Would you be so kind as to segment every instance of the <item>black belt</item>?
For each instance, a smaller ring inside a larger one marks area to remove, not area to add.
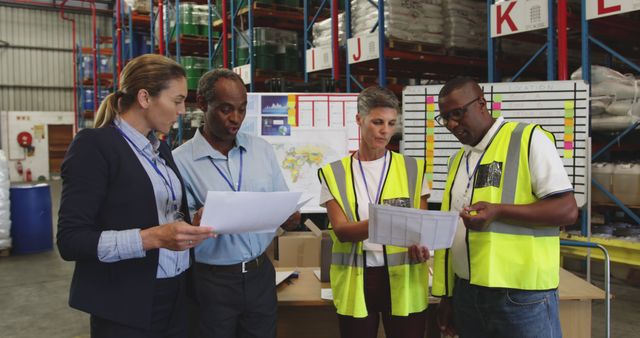
[[[252,260],[235,264],[229,265],[213,265],[201,263],[197,263],[212,271],[220,272],[235,273],[246,273],[250,271],[255,270],[262,266],[268,258],[264,253]]]

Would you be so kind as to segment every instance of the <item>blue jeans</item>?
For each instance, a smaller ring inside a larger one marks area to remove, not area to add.
[[[561,338],[562,334],[559,319],[557,290],[533,291],[499,288],[490,288],[472,285],[466,280],[457,278],[453,294],[454,318],[454,323],[460,338]]]

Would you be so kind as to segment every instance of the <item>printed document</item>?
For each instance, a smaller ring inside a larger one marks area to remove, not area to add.
[[[431,250],[447,248],[451,247],[456,229],[459,216],[457,212],[447,212],[407,208],[383,205],[379,205],[369,204],[369,241],[374,243],[404,247],[408,247],[412,245],[421,245],[426,247]]]

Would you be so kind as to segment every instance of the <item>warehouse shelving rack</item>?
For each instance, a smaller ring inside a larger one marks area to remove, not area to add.
[[[236,47],[241,39],[248,44],[249,51],[246,65],[250,65],[250,78],[249,91],[253,92],[267,80],[271,78],[269,75],[273,75],[291,82],[302,82],[304,79],[296,74],[285,72],[276,72],[276,74],[271,74],[271,72],[262,70],[258,72],[254,58],[254,42],[253,31],[255,27],[261,27],[295,31],[304,35],[305,22],[309,20],[308,8],[303,6],[303,12],[299,12],[297,8],[280,5],[261,5],[260,1],[252,0],[228,0],[231,8],[229,19],[231,60],[229,61],[230,68],[241,66],[236,61]],[[216,29],[221,25],[222,20],[218,20],[213,24]],[[316,18],[314,20],[320,17],[326,17],[322,11],[318,11]],[[242,33],[245,28],[247,30],[247,34]],[[307,0],[303,0],[306,6]]]
[[[580,17],[581,37],[581,61],[582,77],[584,81],[591,83],[591,56],[590,45],[593,44],[619,60],[628,67],[636,72],[640,73],[640,66],[590,34],[590,25],[586,15],[586,0],[581,0],[581,13]],[[640,244],[614,239],[609,240],[591,237],[590,224],[590,215],[582,218],[581,236],[565,237],[581,241],[599,243],[607,247],[611,253],[611,261],[634,266],[640,266]],[[592,155],[591,160],[595,161],[611,150],[613,146],[621,144],[623,139],[636,131],[640,126],[640,122],[635,122],[610,140],[606,145],[599,149]],[[621,210],[638,225],[640,225],[640,216],[593,178],[591,178],[591,185],[597,189],[601,190],[603,194],[613,201],[613,205]],[[607,36],[608,28],[612,27],[611,21],[606,20],[597,24],[598,32]],[[571,252],[577,255],[591,257],[592,253],[584,252]],[[624,22],[623,17],[615,21]],[[601,260],[602,256],[592,255]],[[610,63],[612,59],[608,59]]]
[[[72,26],[73,63],[73,77],[74,99],[74,134],[79,130],[79,124],[82,120],[84,128],[84,118],[81,111],[79,108],[79,103],[82,98],[78,91],[78,85],[82,86],[82,77],[79,78],[78,70],[79,62],[81,59],[81,50],[76,39],[77,36],[75,19],[72,18],[65,15],[65,7],[68,1],[69,0],[63,0],[59,7],[61,19],[71,22]],[[90,50],[93,57],[93,74],[97,74],[98,53],[97,40],[98,38],[97,25],[96,6],[94,1],[79,0],[89,4],[91,12],[92,24],[92,44]],[[94,92],[93,93],[94,111],[97,110],[98,84],[98,80],[97,76],[93,76],[92,84]],[[78,56],[80,51],[80,60]]]
[[[546,30],[546,41],[540,49],[511,77],[510,82],[516,81],[532,64],[535,61],[546,51],[546,74],[547,80],[557,80],[557,74],[555,65],[556,49],[556,30],[554,4],[555,0],[548,0],[548,26]],[[560,33],[558,40],[558,68],[563,70],[562,74],[566,74],[567,62],[566,27],[566,0],[558,0],[557,6],[559,15],[557,17],[558,22],[557,26]],[[487,80],[491,83],[496,82],[499,77],[496,73],[496,62],[495,39],[491,35],[491,29],[487,28]],[[487,20],[488,26],[491,21],[491,7],[494,3],[494,0],[487,0]]]
[[[341,81],[345,81],[345,91],[350,92],[355,89],[360,89],[372,83],[362,83],[356,79],[356,75],[362,76],[365,80],[374,77],[379,85],[388,87],[397,93],[401,92],[403,85],[386,81],[388,76],[402,79],[407,78],[422,79],[447,80],[452,77],[463,74],[475,76],[481,78],[485,76],[488,65],[487,60],[483,57],[471,54],[464,55],[445,53],[444,47],[427,50],[423,47],[420,51],[404,50],[398,48],[385,38],[384,4],[383,0],[370,0],[371,5],[376,7],[378,12],[378,20],[370,30],[371,34],[377,30],[378,37],[379,59],[355,64],[349,64],[347,52],[343,57],[339,56],[345,48],[338,45],[338,24],[336,6],[337,0],[325,0],[323,4],[329,1],[332,6],[332,56],[333,66],[331,70],[332,77]],[[348,0],[345,6],[345,39],[352,38],[351,21],[351,9],[350,4]],[[308,42],[308,35],[315,20],[305,22],[304,28],[306,41],[304,43],[305,48],[314,47],[312,43]],[[517,71],[520,67],[508,61],[500,65],[501,69]],[[305,80],[309,79],[304,60]],[[340,73],[340,69],[345,69],[344,76]],[[327,73],[327,71],[318,71],[318,73]]]

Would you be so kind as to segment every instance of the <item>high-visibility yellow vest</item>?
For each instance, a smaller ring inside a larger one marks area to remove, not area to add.
[[[363,275],[366,264],[361,242],[341,242],[331,229],[330,233],[333,241],[330,276],[333,298],[338,314],[360,318],[368,316],[364,294],[364,280]],[[391,246],[384,246],[385,262],[388,270],[390,281],[391,315],[404,316],[425,310],[428,305],[428,267],[426,263],[417,263],[411,262],[406,248]],[[384,204],[385,199],[408,198],[413,208],[420,208],[420,193],[422,189],[422,180],[424,173],[424,161],[391,152],[389,167],[378,203]],[[368,201],[357,201],[352,168],[353,156],[348,156],[339,161],[326,165],[318,171],[320,179],[326,183],[332,195],[340,206],[350,222],[357,222],[361,220],[357,212],[359,203],[368,203]]]
[[[502,220],[491,223],[481,231],[467,230],[466,236],[469,261],[470,283],[477,286],[507,288],[527,290],[544,290],[557,288],[559,281],[559,228],[546,226],[528,226],[520,224],[511,224]],[[532,204],[538,200],[532,190],[529,166],[529,152],[530,142],[534,129],[539,128],[555,143],[553,136],[537,125],[508,122],[502,124],[484,153],[477,169],[472,194],[472,204],[481,201],[499,204],[510,204],[521,205]],[[444,249],[435,251],[432,292],[433,296],[452,296],[454,279],[450,249]],[[450,210],[451,190],[464,153],[462,148],[450,161],[449,168],[441,210],[446,211]]]

